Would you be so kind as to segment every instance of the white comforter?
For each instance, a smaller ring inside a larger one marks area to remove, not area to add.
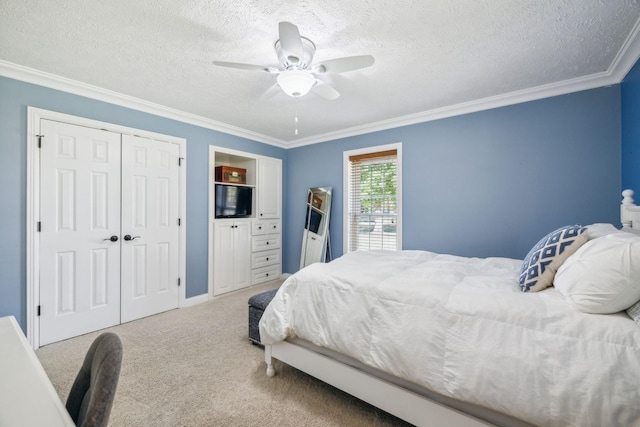
[[[640,425],[640,329],[626,314],[596,315],[572,311],[553,287],[539,293],[522,293],[517,284],[520,260],[501,258],[466,258],[420,251],[396,252],[352,252],[326,264],[314,264],[287,278],[259,322],[262,343],[270,344],[292,337],[299,337],[350,356],[373,367],[449,396],[496,410],[538,425],[551,426],[623,426]]]

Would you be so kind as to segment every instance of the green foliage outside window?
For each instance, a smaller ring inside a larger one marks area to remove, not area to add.
[[[397,181],[396,177],[397,171],[395,162],[382,162],[380,163],[372,163],[368,165],[362,165],[360,169],[360,207],[361,213],[396,213],[396,185]]]

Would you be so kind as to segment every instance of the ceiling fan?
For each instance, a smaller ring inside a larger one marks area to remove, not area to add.
[[[371,55],[352,56],[333,59],[314,64],[312,61],[317,47],[310,39],[301,36],[297,26],[288,22],[279,22],[279,37],[274,46],[280,64],[280,68],[250,64],[216,61],[212,63],[218,66],[253,71],[259,71],[274,74],[278,74],[276,86],[280,87],[287,95],[297,98],[305,95],[310,91],[329,100],[334,100],[340,96],[337,90],[317,78],[317,75],[342,73],[372,66],[375,60]]]

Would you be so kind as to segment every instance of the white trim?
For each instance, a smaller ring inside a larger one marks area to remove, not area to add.
[[[285,141],[203,117],[181,111],[81,82],[26,67],[0,59],[0,75],[38,85],[51,88],[137,110],[201,127],[218,131],[283,148],[294,148],[374,132],[511,105],[556,96],[622,83],[621,82],[640,56],[640,20],[638,20],[607,71],[590,75],[467,102],[433,109],[417,113],[343,129],[293,141]]]
[[[449,106],[434,109],[426,111],[340,130],[294,141],[288,144],[287,149],[369,133],[457,116],[487,110],[551,97],[616,84],[620,82],[606,73],[601,74],[536,87]]]
[[[39,324],[36,319],[37,315],[36,308],[39,302],[39,237],[36,229],[39,218],[39,184],[40,180],[39,171],[40,154],[37,145],[37,136],[39,132],[41,115],[40,110],[28,107],[27,128],[26,139],[27,153],[26,226],[26,336],[31,346],[36,350],[39,346]]]
[[[284,142],[271,137],[200,116],[161,105],[99,87],[12,63],[0,59],[0,76],[6,77],[46,87],[128,108],[193,125],[218,131],[278,147],[285,148]]]
[[[202,294],[192,297],[186,298],[184,302],[184,305],[180,308],[185,308],[190,307],[204,303],[208,302],[209,301],[209,297],[208,293],[204,293],[206,294]]]
[[[607,71],[590,75],[539,86],[476,100],[429,110],[417,113],[343,129],[327,133],[288,142],[286,148],[293,148],[369,133],[436,120],[537,100],[621,83],[625,77],[640,57],[640,20],[638,20]]]
[[[640,19],[639,19],[620,50],[609,68],[610,74],[616,83],[621,83],[625,77],[638,60],[640,57]]]
[[[186,306],[186,289],[187,285],[186,276],[186,260],[187,242],[186,238],[187,234],[187,217],[186,206],[187,182],[186,175],[188,165],[187,158],[187,140],[183,138],[174,138],[173,142],[178,144],[180,156],[179,179],[180,196],[179,200],[180,204],[179,209],[180,220],[179,233],[179,275],[180,279],[179,300],[178,306],[181,308]],[[166,136],[161,137],[166,139]]]
[[[348,176],[349,166],[349,157],[351,156],[393,150],[397,150],[397,192],[396,196],[397,210],[396,238],[398,251],[402,249],[402,162],[402,142],[376,146],[371,146],[363,148],[345,151],[343,153],[343,253],[348,252],[349,236],[348,221],[349,223],[349,209],[350,201]]]
[[[94,120],[28,106],[27,111],[27,188],[26,203],[27,207],[26,230],[26,311],[27,315],[26,322],[27,338],[35,350],[39,347],[39,327],[36,308],[39,303],[39,235],[36,231],[36,225],[40,218],[39,214],[40,182],[39,176],[40,152],[37,147],[37,138],[40,128],[40,123],[42,119],[57,121],[80,126],[101,129],[122,134],[133,135],[164,141],[178,145],[181,159],[186,160],[186,139]],[[186,161],[182,162],[179,173],[181,195],[179,211],[181,222],[179,229],[179,276],[181,280],[181,285],[179,291],[179,307],[186,307]]]

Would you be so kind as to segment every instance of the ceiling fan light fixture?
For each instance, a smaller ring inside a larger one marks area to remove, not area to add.
[[[300,35],[298,27],[290,22],[282,21],[279,25],[279,39],[275,42],[274,46],[279,62],[278,68],[251,64],[217,61],[212,61],[216,66],[232,68],[243,70],[265,72],[277,75],[277,85],[272,86],[276,91],[278,86],[289,96],[296,98],[304,96],[312,89],[315,94],[328,100],[335,100],[340,96],[339,92],[321,79],[316,78],[316,74],[337,74],[357,70],[371,66],[375,61],[372,55],[360,55],[327,60],[313,65],[313,60],[316,49],[315,44],[309,39]]]
[[[307,94],[316,82],[315,78],[310,73],[300,70],[294,69],[285,71],[279,74],[276,81],[286,94],[292,97],[301,97]]]

